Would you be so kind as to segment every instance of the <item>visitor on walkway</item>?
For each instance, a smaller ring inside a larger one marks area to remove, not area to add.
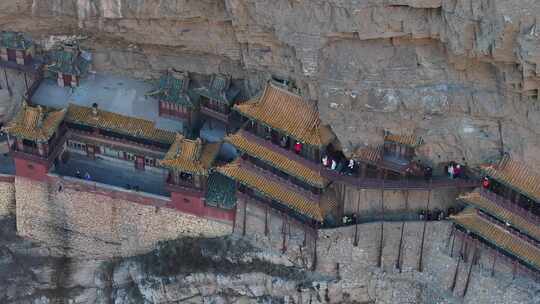
[[[448,174],[451,179],[455,178],[454,177],[454,168],[453,164],[450,164],[448,167]]]
[[[336,170],[337,164],[337,162],[333,159],[332,158],[331,165],[331,170]]]
[[[322,161],[322,163],[324,167],[328,167],[329,163],[329,161],[328,156],[324,155],[326,156],[323,156]]]
[[[300,142],[296,142],[294,146],[294,150],[296,154],[300,154],[302,150],[302,144]]]
[[[77,169],[75,174],[76,178],[81,178],[82,177],[81,173],[79,169]]]
[[[454,177],[456,178],[460,178],[462,175],[462,169],[460,165],[461,164],[457,164],[454,170]]]
[[[426,166],[424,169],[424,177],[426,181],[429,181],[432,177],[432,168],[430,166]]]
[[[84,175],[85,180],[90,181],[91,179],[91,177],[89,173],[87,172],[85,172],[85,177]]]
[[[347,170],[348,168],[348,174],[353,174],[354,172],[355,163],[353,159],[350,159],[348,163]]]
[[[484,177],[482,181],[482,187],[487,190],[490,188],[490,182],[488,178],[489,177]]]

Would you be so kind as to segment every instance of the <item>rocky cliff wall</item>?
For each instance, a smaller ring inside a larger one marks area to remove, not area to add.
[[[423,157],[437,162],[463,158],[471,164],[489,160],[506,151],[540,169],[540,112],[538,100],[540,48],[539,30],[540,4],[533,0],[513,2],[501,0],[408,0],[374,1],[369,0],[295,1],[230,0],[214,1],[108,0],[90,1],[20,0],[0,3],[0,27],[32,32],[36,38],[47,40],[51,34],[82,34],[88,37],[88,46],[94,49],[97,69],[148,77],[165,68],[174,67],[205,75],[217,72],[230,73],[237,79],[244,79],[244,95],[250,96],[260,89],[263,81],[271,74],[294,79],[308,99],[317,100],[323,120],[330,123],[348,152],[357,146],[377,142],[383,129],[420,135],[427,140],[422,152]]]
[[[39,182],[16,176],[15,183],[15,190],[17,225],[18,235],[45,243],[58,253],[70,256],[93,258],[109,258],[139,254],[153,249],[159,241],[174,239],[180,237],[214,237],[230,234],[232,229],[231,224],[208,220],[179,212],[168,208],[161,208],[116,198],[106,195],[106,190],[94,192],[85,191],[84,187],[68,181]]]

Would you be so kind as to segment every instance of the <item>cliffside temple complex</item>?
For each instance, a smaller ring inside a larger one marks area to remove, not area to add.
[[[61,244],[67,239],[49,239],[46,229],[58,229],[71,236],[72,247],[83,246],[88,249],[104,243],[103,256],[129,255],[147,250],[161,240],[187,236],[218,236],[232,233],[264,236],[271,242],[277,241],[285,253],[301,237],[300,243],[311,253],[311,265],[317,265],[317,243],[321,230],[349,226],[354,246],[359,243],[361,224],[376,222],[380,234],[372,238],[376,240],[378,266],[382,267],[385,238],[384,222],[401,222],[398,255],[394,265],[401,271],[403,234],[406,221],[420,221],[421,229],[417,269],[422,272],[427,220],[443,220],[448,214],[453,224],[450,256],[455,252],[454,240],[457,236],[479,248],[483,246],[493,251],[493,266],[498,257],[535,272],[540,271],[539,224],[540,176],[506,155],[497,165],[469,168],[460,178],[450,178],[419,161],[424,138],[413,134],[381,132],[380,145],[359,147],[347,157],[341,150],[341,145],[331,128],[322,122],[315,104],[275,81],[267,81],[261,94],[250,100],[239,102],[240,91],[228,75],[214,74],[203,87],[193,88],[188,73],[170,69],[163,74],[154,88],[139,86],[144,93],[116,107],[110,100],[93,100],[97,95],[66,96],[65,100],[47,100],[51,95],[43,93],[39,103],[31,98],[45,76],[52,76],[54,89],[67,91],[87,90],[80,78],[89,73],[91,55],[83,53],[77,43],[66,44],[43,56],[47,61],[44,69],[33,69],[38,76],[25,95],[20,111],[3,129],[8,135],[7,141],[15,166],[15,177],[7,178],[16,185],[18,232],[23,235]],[[2,32],[0,39],[0,62],[13,62],[3,67],[18,69],[34,60],[34,46],[20,34]],[[204,140],[198,134],[204,121],[213,121],[225,126],[227,135],[217,141]],[[221,156],[224,146],[235,148],[234,160]],[[479,186],[479,176],[485,177],[483,186],[467,194],[461,193]],[[459,248],[464,257],[467,249]]]
[[[540,208],[539,204],[540,192],[540,175],[530,170],[523,164],[512,160],[507,154],[498,164],[482,166],[481,170],[486,177],[482,187],[458,198],[468,206],[464,211],[457,215],[451,217],[457,228],[469,237],[474,239],[481,244],[487,245],[493,252],[493,268],[498,256],[512,258],[514,265],[514,273],[518,262],[529,269],[536,271],[540,270]]]

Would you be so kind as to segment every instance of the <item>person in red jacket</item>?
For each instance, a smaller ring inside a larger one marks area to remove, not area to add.
[[[487,188],[488,190],[490,186],[490,182],[488,178],[489,177],[484,177],[482,181],[482,187],[487,190]]]
[[[302,144],[300,142],[296,142],[294,146],[294,150],[296,154],[300,154],[302,150]]]

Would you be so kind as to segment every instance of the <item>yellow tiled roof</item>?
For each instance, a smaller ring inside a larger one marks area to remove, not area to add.
[[[259,121],[276,129],[286,133],[298,140],[307,144],[317,146],[322,146],[331,142],[335,136],[327,126],[322,126],[318,111],[312,106],[307,103],[302,97],[277,86],[269,82],[266,87],[263,93],[259,98],[240,104],[234,106],[235,110],[252,119]]]
[[[272,179],[256,171],[260,170],[237,160],[233,162],[217,168],[217,171],[249,187],[259,191],[269,198],[277,200],[291,209],[299,213],[321,222],[323,221],[322,212],[317,201],[310,199],[299,192],[294,190],[289,186]]]
[[[372,163],[376,163],[381,162],[383,153],[382,154],[383,147],[381,144],[380,146],[374,147],[361,147],[356,149],[353,153],[352,157],[357,160],[370,162]]]
[[[182,134],[177,134],[174,142],[165,156],[163,160],[159,161],[160,165],[167,168],[189,173],[204,175],[208,175],[208,171],[216,157],[221,147],[221,143],[209,143],[203,144],[200,139],[192,140],[186,139]]]
[[[491,214],[499,219],[509,223],[513,226],[524,232],[525,232],[534,238],[540,241],[540,227],[519,215],[510,211],[510,210],[501,207],[484,196],[482,196],[478,190],[461,196],[460,195],[459,199],[480,209],[487,213]]]
[[[423,144],[424,142],[422,138],[411,134],[410,135],[396,134],[387,133],[384,138],[385,141],[392,142],[403,145],[409,146],[415,148]]]
[[[236,134],[226,137],[225,140],[233,145],[240,150],[250,155],[260,159],[268,164],[302,180],[311,185],[320,188],[324,188],[329,182],[321,175],[319,171],[313,169],[293,159],[286,155],[273,150],[251,141],[245,137],[243,130],[236,133]]]
[[[131,117],[119,114],[101,110],[99,110],[97,115],[92,114],[93,108],[70,104],[66,116],[66,120],[69,122],[111,131],[126,135],[160,142],[170,144],[174,142],[176,133],[156,128],[154,122],[139,118]]]
[[[537,268],[540,268],[540,248],[539,248],[511,233],[502,227],[490,222],[478,215],[476,210],[469,208],[457,215],[451,217],[452,220],[458,224],[488,240],[497,246],[507,251],[531,265]]]
[[[44,142],[48,141],[57,130],[63,120],[66,113],[65,109],[53,111],[44,110],[41,106],[33,107],[29,106],[24,102],[22,108],[18,115],[3,129],[13,136],[33,141]]]
[[[498,165],[487,165],[481,167],[485,174],[499,181],[512,187],[535,200],[540,200],[540,175],[532,171],[526,165],[516,161],[511,160],[509,156],[505,155]]]

